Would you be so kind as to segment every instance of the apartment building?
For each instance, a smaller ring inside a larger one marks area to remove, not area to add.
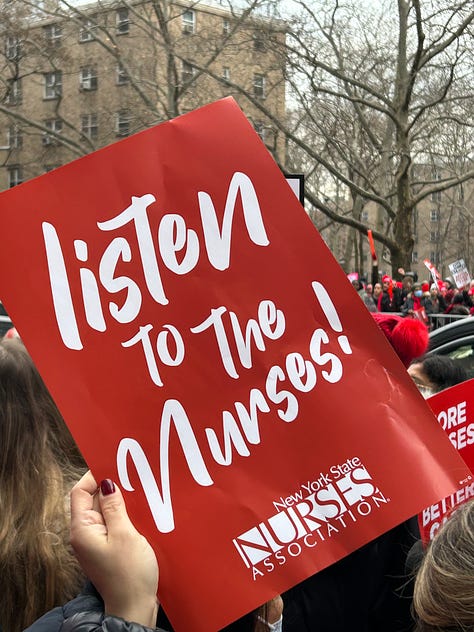
[[[234,96],[268,148],[276,157],[283,158],[284,142],[275,127],[252,102],[262,103],[273,116],[281,119],[285,113],[284,69],[278,50],[285,37],[283,23],[264,17],[248,17],[225,8],[219,2],[165,3],[152,0],[99,2],[64,10],[60,0],[46,2],[41,11],[34,11],[19,0],[10,0],[0,33],[3,41],[0,80],[0,190],[13,186],[126,136],[189,111],[227,95]]]

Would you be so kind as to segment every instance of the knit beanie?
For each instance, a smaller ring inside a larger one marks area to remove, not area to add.
[[[405,366],[408,367],[414,359],[421,356],[427,351],[429,340],[427,328],[421,321],[416,319],[383,313],[371,313],[372,316],[381,330],[384,334]]]

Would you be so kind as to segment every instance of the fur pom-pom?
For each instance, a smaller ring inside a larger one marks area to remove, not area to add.
[[[415,358],[423,355],[428,349],[429,338],[427,328],[421,321],[407,317],[403,318],[399,316],[383,313],[372,313],[374,319],[391,344],[397,354],[407,368]]]

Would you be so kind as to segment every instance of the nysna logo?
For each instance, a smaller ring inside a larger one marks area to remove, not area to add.
[[[305,548],[313,548],[318,544],[326,542],[341,531],[389,501],[378,488],[358,457],[354,457],[341,464],[332,465],[327,473],[321,472],[317,479],[305,483],[292,495],[272,502],[277,512],[265,521],[246,531],[232,541],[247,568],[252,570],[254,580],[284,564],[291,558],[298,557]]]

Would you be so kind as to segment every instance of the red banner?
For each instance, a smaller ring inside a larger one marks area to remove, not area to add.
[[[450,441],[460,454],[473,475],[468,475],[451,494],[438,502],[424,509],[419,516],[419,525],[422,538],[424,542],[428,542],[454,509],[474,496],[474,378],[441,392],[431,397],[427,401],[435,414],[440,425],[447,434]]]
[[[358,296],[347,290],[347,278],[316,231],[271,156],[233,100],[226,99],[119,142],[0,195],[0,211],[4,242],[0,251],[2,299],[97,479],[112,477],[123,487],[131,517],[155,548],[160,566],[160,599],[177,631],[213,632],[452,492],[469,473]]]
[[[438,286],[438,280],[441,280],[441,277],[438,271],[432,262],[431,263],[428,259],[424,259],[423,262],[430,272],[431,275],[434,283]]]

